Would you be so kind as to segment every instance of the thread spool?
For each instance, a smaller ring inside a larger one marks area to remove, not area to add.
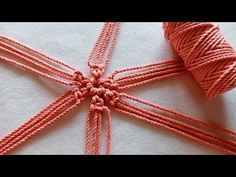
[[[165,37],[173,46],[179,55],[184,61],[185,66],[189,72],[191,72],[195,79],[199,84],[203,90],[205,94],[208,99],[212,99],[223,93],[228,91],[236,86],[236,53],[232,46],[226,41],[220,31],[219,27],[211,23],[203,22],[165,22],[163,26]]]

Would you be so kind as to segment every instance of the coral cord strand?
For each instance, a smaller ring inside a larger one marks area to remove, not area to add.
[[[103,25],[100,35],[92,49],[87,61],[91,75],[88,77],[82,72],[62,62],[45,55],[10,39],[0,36],[0,61],[6,62],[63,85],[70,86],[71,89],[52,102],[52,103],[12,132],[0,140],[0,154],[6,154],[13,150],[21,144],[29,139],[79,106],[82,100],[88,97],[91,98],[90,108],[87,115],[85,131],[85,154],[97,155],[101,153],[102,126],[105,119],[107,124],[106,141],[106,154],[111,154],[111,113],[109,107],[105,104],[109,104],[114,110],[134,118],[165,129],[216,150],[228,154],[236,154],[236,132],[204,121],[199,120],[170,109],[145,101],[122,92],[121,91],[159,80],[167,79],[191,72],[208,97],[213,98],[222,93],[236,86],[236,54],[232,47],[225,41],[218,28],[210,23],[181,22],[175,23],[164,23],[165,38],[170,41],[182,59],[172,59],[162,62],[122,69],[113,72],[110,77],[102,78],[111,59],[118,36],[120,28],[120,23],[112,23],[108,22]],[[130,103],[131,102],[142,105],[142,108]],[[143,108],[144,105],[149,108]]]

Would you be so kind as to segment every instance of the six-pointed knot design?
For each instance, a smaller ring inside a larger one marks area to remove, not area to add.
[[[111,115],[108,105],[118,112],[148,123],[168,130],[174,133],[223,152],[234,154],[236,153],[236,142],[231,138],[236,136],[235,132],[191,117],[183,114],[154,104],[129,95],[123,92],[127,89],[152,82],[188,73],[182,60],[176,59],[171,59],[164,62],[122,69],[115,71],[108,77],[103,77],[112,55],[113,50],[115,45],[120,25],[119,23],[105,23],[96,43],[95,44],[88,59],[88,65],[90,69],[90,77],[80,71],[60,61],[54,59],[23,45],[5,37],[0,37],[0,60],[1,60],[38,75],[62,85],[70,86],[72,88],[55,100],[44,109],[14,131],[0,140],[0,154],[5,154],[16,148],[19,145],[26,141],[34,135],[58,120],[71,111],[79,106],[82,100],[88,97],[92,98],[91,99],[90,109],[87,116],[86,125],[86,131],[85,154],[100,154],[100,144],[103,116],[107,116],[107,129],[106,152],[108,155],[111,150]],[[143,106],[138,108],[137,104],[141,104]],[[145,105],[152,109],[143,108]],[[212,133],[216,131],[220,132],[220,134]],[[222,138],[222,134],[228,135]],[[136,105],[132,105],[134,101]]]

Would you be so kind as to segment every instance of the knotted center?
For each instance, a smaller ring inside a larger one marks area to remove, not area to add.
[[[105,78],[101,78],[100,73],[100,71],[95,68],[94,70],[91,70],[92,77],[90,78],[89,78],[85,76],[80,72],[76,72],[75,75],[74,80],[76,81],[77,85],[77,86],[74,90],[75,95],[77,99],[84,98],[90,96],[92,97],[92,102],[90,103],[96,107],[100,107],[104,106],[104,102],[106,102],[113,106],[115,106],[116,102],[119,100],[120,96],[117,90],[118,86],[118,85],[111,77]]]

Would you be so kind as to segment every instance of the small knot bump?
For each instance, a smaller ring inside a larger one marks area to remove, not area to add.
[[[107,91],[104,95],[106,102],[108,102],[111,106],[115,106],[116,104],[120,99],[120,94],[116,91],[109,91],[111,90]]]
[[[92,110],[95,110],[102,111],[104,106],[104,100],[98,96],[96,94],[94,97],[93,95],[91,102],[91,106],[90,106]]]
[[[80,71],[75,71],[73,77],[74,82],[75,80],[75,85],[79,85],[77,86],[82,87],[87,81],[87,77]]]
[[[74,88],[72,91],[74,93],[74,97],[77,101],[81,99],[83,96],[83,95],[79,89],[78,88]]]
[[[92,97],[91,104],[98,106],[104,106],[104,100],[98,96],[96,95]]]
[[[96,79],[100,78],[104,72],[104,65],[100,64],[91,64],[89,65],[90,67],[90,72],[92,76]]]

